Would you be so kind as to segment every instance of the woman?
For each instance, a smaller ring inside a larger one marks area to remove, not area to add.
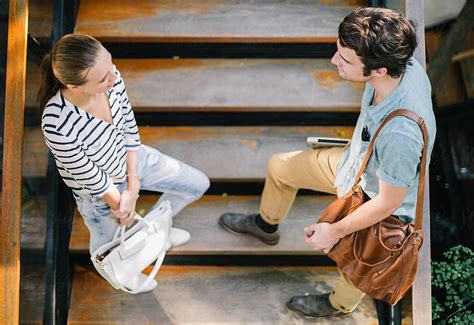
[[[170,200],[174,214],[179,213],[184,207],[202,196],[209,186],[209,180],[202,172],[141,143],[137,126],[121,75],[112,62],[111,54],[93,36],[70,34],[63,37],[43,60],[41,66],[42,84],[38,94],[38,104],[43,110],[42,121],[42,130],[47,145],[55,157],[57,168],[65,183],[71,188],[79,210],[90,232],[90,252],[93,253],[97,248],[111,240],[118,224],[128,226],[133,224],[136,203],[140,189],[164,192],[155,207],[163,200]],[[189,239],[189,234],[182,230],[174,232],[181,236],[175,242]],[[140,284],[146,276],[142,275],[128,285],[130,289]],[[156,285],[155,281],[146,291],[152,290]]]

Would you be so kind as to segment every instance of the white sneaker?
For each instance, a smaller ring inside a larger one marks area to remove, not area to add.
[[[124,285],[127,289],[131,290],[135,290],[140,287],[142,283],[144,283],[148,276],[142,273],[137,276],[131,279]],[[154,278],[146,287],[142,289],[139,293],[145,293],[153,291],[157,286],[157,282]]]
[[[170,231],[170,242],[173,247],[179,246],[184,244],[190,240],[191,236],[189,232],[182,229],[180,229],[172,227]]]

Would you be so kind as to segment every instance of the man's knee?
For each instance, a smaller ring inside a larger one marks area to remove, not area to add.
[[[280,153],[272,156],[268,162],[268,172],[271,177],[276,178],[284,178],[285,176],[288,172],[288,163],[286,159],[285,160],[285,155],[284,153]]]

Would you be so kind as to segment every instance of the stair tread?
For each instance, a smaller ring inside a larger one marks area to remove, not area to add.
[[[139,130],[142,142],[203,171],[212,181],[261,181],[265,178],[267,162],[272,155],[277,153],[307,149],[306,140],[307,136],[315,136],[352,138],[353,127],[337,126],[302,126],[296,127],[274,126],[228,127],[153,127],[140,126]],[[46,177],[48,152],[39,128],[25,128],[24,173],[24,177]],[[233,162],[224,165],[222,161]]]
[[[178,266],[166,265],[162,266],[157,276],[158,286],[152,293],[131,295],[115,289],[99,276],[90,266],[75,265],[71,298],[68,316],[68,323],[75,324],[79,323],[136,324],[219,323],[234,324],[255,323],[303,324],[309,320],[288,311],[285,305],[287,300],[293,295],[309,293],[321,293],[329,291],[337,281],[338,273],[334,267],[296,266],[261,267],[209,266]],[[22,269],[20,307],[20,324],[42,324],[45,288],[45,273],[43,265],[23,265]],[[377,324],[375,308],[370,298],[366,296],[351,318],[321,320],[321,323],[340,324]],[[408,319],[405,315],[404,322]]]
[[[321,252],[312,250],[304,241],[303,228],[312,223],[335,198],[335,196],[327,195],[301,196],[297,197],[287,219],[280,225],[281,237],[280,241],[277,245],[271,246],[251,237],[234,235],[221,228],[218,224],[218,219],[221,214],[227,212],[253,213],[258,212],[260,196],[225,196],[207,195],[183,210],[174,220],[173,226],[189,231],[191,235],[191,240],[183,246],[175,247],[168,252],[172,255],[224,255],[228,254],[237,255],[320,255]],[[89,233],[80,215],[76,210],[70,245],[70,250],[76,252],[88,252]],[[137,207],[137,212],[144,215],[159,198],[155,195],[142,195],[139,200]]]
[[[328,59],[162,59],[118,59],[113,61],[120,70],[127,86],[127,93],[136,112],[216,111],[230,112],[235,111],[253,111],[358,112],[360,105],[360,101],[364,83],[344,81],[337,74],[336,69]],[[30,65],[27,81],[29,91],[26,98],[27,106],[34,106],[38,87],[40,82],[39,68]]]
[[[88,268],[76,266],[68,319],[72,323],[90,322],[95,323],[149,323],[153,324],[200,323],[283,323],[300,324],[308,320],[289,311],[286,306],[286,302],[292,295],[322,293],[329,291],[337,281],[338,273],[334,268],[302,267],[265,267],[163,266],[157,276],[158,286],[152,293],[132,295],[116,290]],[[332,319],[324,321],[333,324],[373,324],[377,322],[375,309],[370,298],[366,297],[350,319]]]
[[[126,0],[118,2],[111,0],[96,1],[92,0],[81,0],[76,25],[76,31],[94,36],[103,41],[128,42],[336,42],[338,24],[349,12],[357,7],[366,5],[366,1],[343,0],[287,1],[239,1],[233,0],[187,1],[146,1]]]
[[[280,226],[281,238],[279,243],[273,246],[267,245],[254,238],[232,234],[222,229],[218,224],[218,219],[221,214],[227,212],[253,213],[258,211],[261,196],[234,196],[206,195],[182,211],[174,220],[174,226],[189,231],[192,237],[190,241],[182,246],[172,248],[168,253],[172,255],[310,255],[320,255],[320,251],[314,251],[304,242],[303,233],[303,228],[312,223],[335,198],[331,195],[305,195],[297,197],[288,217]],[[24,201],[22,215],[21,245],[22,249],[31,249],[42,250],[44,247],[46,231],[46,196],[41,196]],[[70,252],[81,253],[88,253],[89,233],[79,213],[75,210],[74,221],[70,244]],[[139,199],[137,206],[137,212],[143,216],[160,197],[156,195],[142,195]]]

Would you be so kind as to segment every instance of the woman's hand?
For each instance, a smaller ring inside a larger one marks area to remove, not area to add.
[[[136,206],[136,202],[138,198],[138,194],[134,191],[128,189],[123,191],[120,197],[119,210],[113,210],[112,208],[112,213],[117,217],[119,224],[129,227],[134,224],[134,218],[136,214],[135,210]]]

